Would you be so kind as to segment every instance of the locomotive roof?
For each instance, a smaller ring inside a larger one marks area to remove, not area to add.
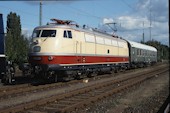
[[[50,25],[45,25],[36,27],[35,29],[37,29],[46,28],[44,29],[48,28],[46,29],[51,28],[59,28],[68,29],[72,29],[84,32],[98,35],[104,36],[108,38],[116,38],[120,40],[125,41],[124,39],[120,38],[119,38],[116,36],[114,36],[103,31],[100,31],[96,29],[92,28],[86,28],[78,27],[74,25],[69,25],[55,24],[48,24]]]
[[[131,47],[135,47],[136,48],[148,50],[152,51],[156,51],[158,50],[154,47],[143,44],[132,41],[127,40],[131,46]]]
[[[49,24],[51,25],[46,25],[38,26],[34,29],[45,28],[57,28],[61,27],[66,28],[72,28],[70,26],[66,25],[61,25]]]
[[[74,25],[69,25],[55,24],[51,24],[49,25],[45,25],[36,27],[35,29],[48,28],[59,28],[68,29],[72,29],[81,31],[86,32],[97,32],[93,30],[95,29],[91,28],[86,28],[78,27]],[[108,33],[107,35],[109,35]],[[100,33],[101,33],[101,32],[100,31]],[[104,35],[104,32],[103,33]],[[106,33],[105,32],[105,34],[106,34]],[[110,34],[110,36],[111,36],[111,35]]]

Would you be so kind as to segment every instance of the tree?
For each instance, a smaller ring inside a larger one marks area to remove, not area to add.
[[[155,47],[157,50],[158,61],[165,60],[169,60],[169,47],[165,45],[164,45],[159,42],[155,40],[151,40],[153,41],[147,41],[145,44]]]
[[[5,42],[6,46],[6,52],[8,60],[13,61],[13,62],[18,64],[24,62],[27,56],[28,44],[28,40],[22,35],[21,34],[21,30],[20,15],[19,17],[16,13],[10,12],[10,14],[8,14],[7,19],[7,25],[6,30],[7,28],[7,33]]]

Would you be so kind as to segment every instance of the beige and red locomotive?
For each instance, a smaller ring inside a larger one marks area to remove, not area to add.
[[[33,32],[29,55],[29,61],[33,68],[34,72],[45,76],[55,78],[56,82],[58,78],[66,79],[75,78],[75,77],[80,78],[83,76],[87,76],[95,74],[102,72],[106,72],[115,70],[121,67],[127,68],[129,61],[129,52],[128,45],[127,41],[105,33],[99,31],[95,29],[83,27],[81,28],[77,25],[71,24],[70,25],[71,21],[64,21],[56,20],[57,22],[56,24],[52,24],[43,26],[36,27]]]

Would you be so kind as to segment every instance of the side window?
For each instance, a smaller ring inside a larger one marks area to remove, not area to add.
[[[68,33],[68,38],[72,38],[72,34],[71,31],[67,31]]]
[[[67,38],[67,32],[65,30],[64,33],[63,37]]]
[[[140,55],[140,51],[141,50],[137,49],[137,55]]]
[[[72,38],[72,32],[67,30],[65,30],[63,36],[65,38]]]

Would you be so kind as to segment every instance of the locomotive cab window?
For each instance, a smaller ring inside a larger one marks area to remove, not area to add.
[[[63,37],[66,38],[72,38],[72,32],[68,30],[64,30],[64,32]]]
[[[34,38],[43,37],[55,37],[56,36],[56,32],[58,31],[55,30],[34,30],[32,37]]]
[[[56,30],[43,30],[41,36],[42,37],[55,37],[56,35]]]
[[[34,30],[32,36],[34,38],[39,37],[41,30]]]

